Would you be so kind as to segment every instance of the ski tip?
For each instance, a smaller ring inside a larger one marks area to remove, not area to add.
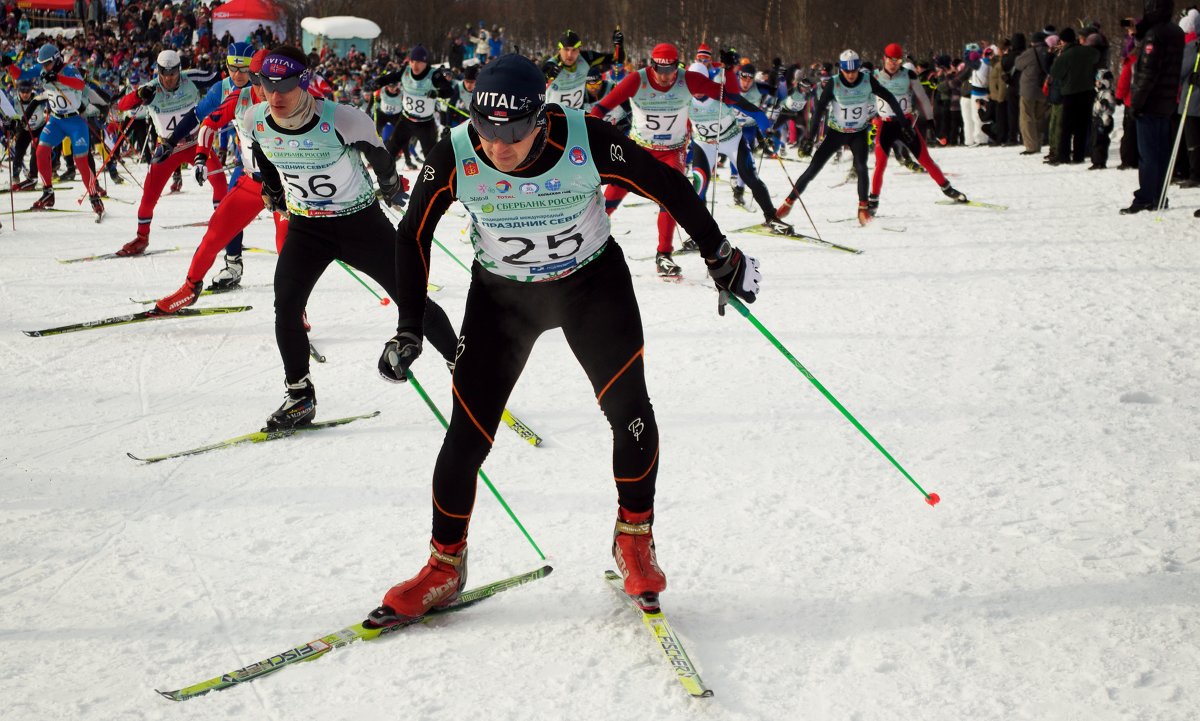
[[[29,337],[41,337],[41,331],[22,331],[22,333]]]
[[[166,699],[178,702],[183,700],[183,699],[179,691],[165,691],[154,689],[156,693]]]

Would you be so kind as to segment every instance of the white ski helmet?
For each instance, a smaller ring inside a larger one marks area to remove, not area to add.
[[[169,49],[159,53],[156,60],[158,71],[165,74],[173,74],[179,71],[181,63],[179,52]]]
[[[861,61],[859,55],[851,49],[846,49],[839,57],[839,68],[844,71],[850,72],[859,70],[861,66]]]

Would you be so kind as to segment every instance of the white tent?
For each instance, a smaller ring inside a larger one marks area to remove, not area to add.
[[[334,16],[319,18],[309,16],[304,18],[301,22],[304,49],[309,50],[321,47],[330,47],[338,56],[344,56],[352,44],[360,51],[366,53],[370,51],[372,41],[381,34],[381,28],[374,22],[368,19],[350,16]]]

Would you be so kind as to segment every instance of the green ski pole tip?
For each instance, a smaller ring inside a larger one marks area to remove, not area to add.
[[[926,503],[932,507],[937,505],[940,501],[940,496],[936,493],[931,493],[926,496]]]

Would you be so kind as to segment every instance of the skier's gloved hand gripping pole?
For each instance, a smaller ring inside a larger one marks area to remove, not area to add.
[[[933,506],[940,502],[940,496],[936,493],[928,493],[921,486],[861,424],[790,352],[746,307],[739,298],[745,297],[732,288],[726,289],[714,278],[720,289],[718,311],[723,316],[725,304],[731,305],[744,317],[803,375],[809,380],[842,415],[872,443],[875,447],[924,497],[927,504]],[[752,302],[753,296],[747,301]]]

